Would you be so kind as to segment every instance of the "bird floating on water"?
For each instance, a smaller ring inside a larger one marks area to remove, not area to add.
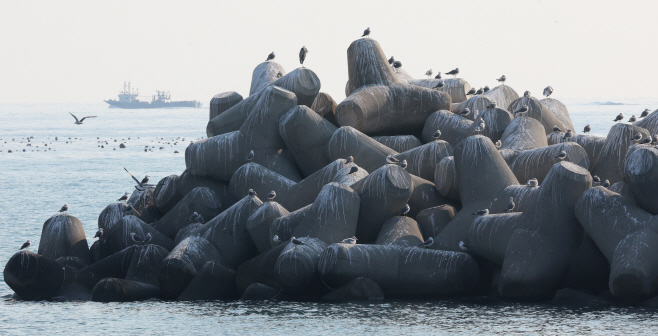
[[[58,212],[67,212],[69,209],[69,207],[66,203],[65,206],[64,204]]]
[[[128,198],[129,193],[128,192],[124,192],[126,193],[118,199],[116,200],[119,201],[126,201]]]
[[[548,86],[544,89],[543,94],[544,96],[548,98],[553,92],[553,88],[550,86]]]
[[[433,237],[429,237],[428,239],[421,243],[421,245],[425,248],[429,248],[434,242],[434,241]]]
[[[463,251],[470,251],[470,247],[469,249],[466,244],[462,241],[460,241],[459,244],[459,248]]]
[[[31,240],[28,240],[24,243],[23,243],[19,250],[22,250],[27,248],[31,246]]]
[[[506,80],[506,76],[504,75],[503,74],[500,78],[496,79],[498,82],[502,82],[504,85],[504,83]]]
[[[459,70],[460,69],[456,68],[455,69],[448,72],[445,74],[452,75],[453,75],[453,78],[456,78],[456,75],[459,74]]]
[[[356,243],[358,239],[354,236],[350,238],[346,238],[341,241],[342,243],[349,244],[356,244]]]
[[[513,210],[515,206],[514,199],[513,197],[510,197],[508,203],[508,204],[504,212],[508,213],[512,211]]]
[[[304,62],[308,52],[308,49],[304,46],[300,49],[299,56],[300,64],[301,64],[303,68],[304,66],[303,64]]]
[[[641,113],[640,118],[645,118],[643,117],[649,116],[647,115],[651,112],[650,111],[649,109],[646,109]]]
[[[274,52],[271,52],[268,56],[266,60],[267,61],[273,60],[275,57],[276,56]]]
[[[362,37],[369,37],[369,35],[371,31],[369,27],[365,30],[364,31]]]
[[[591,130],[591,128],[590,124],[588,124],[584,127],[583,131],[584,133],[589,134]]]
[[[84,120],[87,118],[96,118],[96,116],[88,116],[81,118],[83,119],[78,120],[78,118],[70,112],[69,113],[75,118],[75,122],[74,124],[78,125],[82,125]]]
[[[396,69],[401,67],[402,65],[403,64],[399,61],[394,61],[393,63],[393,67],[396,68]]]
[[[619,115],[617,115],[617,117],[612,121],[617,122],[623,120],[624,116],[623,117],[623,113],[619,113]]]
[[[527,186],[534,187],[538,186],[538,180],[535,178],[533,178],[527,181]]]
[[[253,150],[252,150],[247,154],[246,159],[247,161],[251,161],[253,160],[255,155]]]
[[[428,79],[431,78],[431,77],[433,73],[432,69],[428,69],[430,70],[426,71],[425,75],[428,76]]]
[[[483,216],[488,215],[489,213],[489,209],[482,209],[484,210],[480,210],[474,213],[472,213],[472,215]]]
[[[398,216],[407,216],[410,210],[410,208],[409,204],[405,204],[405,206],[398,212]]]
[[[276,196],[276,193],[273,189],[266,197],[268,201],[273,201]]]
[[[631,118],[629,118],[628,122],[631,123],[632,123],[636,122],[637,119],[635,115],[632,115]]]

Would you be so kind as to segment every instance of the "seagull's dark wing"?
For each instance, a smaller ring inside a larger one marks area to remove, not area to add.
[[[137,179],[124,167],[124,169],[140,187],[144,188],[144,185]]]
[[[84,117],[79,121],[82,122],[87,118],[96,118],[96,116],[87,116],[85,117]]]
[[[76,122],[79,122],[78,118],[70,112],[69,113],[75,118]],[[84,121],[84,118],[83,119]]]

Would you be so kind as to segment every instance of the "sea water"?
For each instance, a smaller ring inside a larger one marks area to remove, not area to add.
[[[633,334],[658,334],[658,310],[622,307],[595,309],[569,309],[545,304],[521,304],[500,302],[456,301],[388,301],[370,304],[336,304],[280,302],[251,303],[235,302],[162,302],[157,300],[132,303],[59,302],[31,302],[11,300],[12,292],[0,274],[0,334],[66,333],[70,334],[145,333],[164,334],[279,335],[299,334],[318,335],[371,333],[380,335],[435,334],[509,334],[530,335],[553,334],[618,334],[632,330]],[[127,192],[131,192],[135,184],[123,168],[127,169],[140,179],[148,173],[153,183],[168,175],[181,173],[185,170],[184,153],[189,142],[204,137],[209,110],[191,108],[140,110],[109,109],[104,103],[72,104],[0,104],[0,272],[11,257],[26,240],[32,240],[31,250],[37,252],[42,224],[65,204],[69,205],[69,213],[82,221],[90,245],[97,228],[98,215],[105,207]],[[612,101],[622,105],[606,104],[607,100],[575,100],[565,100],[577,133],[588,123],[592,126],[592,135],[605,136],[618,112],[638,116],[643,109],[658,109],[658,99],[625,99]],[[75,125],[70,112],[79,117],[96,116],[85,120],[83,125]],[[119,148],[120,143],[126,144],[126,149]]]

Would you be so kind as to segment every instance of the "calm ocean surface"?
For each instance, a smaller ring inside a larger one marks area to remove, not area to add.
[[[193,333],[228,335],[278,335],[301,334],[316,335],[372,333],[380,335],[435,334],[455,335],[476,334],[507,334],[530,335],[557,334],[658,334],[658,310],[639,308],[608,308],[597,310],[574,310],[543,304],[436,302],[387,302],[376,304],[270,303],[192,303],[151,301],[135,303],[67,303],[14,301],[10,299],[12,293],[0,273],[0,334],[117,333],[189,334]],[[140,178],[149,173],[154,183],[168,175],[181,173],[185,169],[184,150],[190,141],[204,136],[209,109],[120,110],[107,108],[105,103],[74,104],[0,104],[0,247],[0,272],[11,256],[28,238],[33,241],[31,249],[36,252],[43,223],[66,203],[71,213],[82,221],[90,244],[97,227],[97,218],[104,207],[134,187],[134,183],[124,171],[123,166]],[[625,105],[593,105],[593,101],[565,100],[577,133],[590,122],[593,135],[605,136],[615,116],[622,111],[627,119],[632,114],[639,115],[644,108],[658,109],[658,99],[614,100]],[[84,125],[75,125],[69,111],[80,117],[94,115],[99,118],[85,120]],[[127,148],[119,149],[120,142],[126,143]],[[155,147],[144,153],[145,146]]]

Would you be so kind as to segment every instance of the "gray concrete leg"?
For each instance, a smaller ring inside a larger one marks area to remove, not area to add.
[[[613,126],[610,130],[606,138],[606,142],[601,150],[599,157],[596,163],[591,169],[592,175],[598,175],[602,180],[608,180],[613,183],[623,180],[624,160],[629,147],[634,144],[633,138],[636,134],[641,133],[643,139],[649,136],[649,132],[645,129],[637,126],[619,123]]]
[[[332,160],[343,159],[349,156],[353,156],[355,163],[369,172],[375,171],[386,163],[386,157],[389,155],[396,155],[398,153],[376,141],[352,127],[341,127],[334,133],[329,142],[329,156]]]
[[[259,253],[263,253],[272,248],[272,242],[273,236],[270,236],[270,232],[271,226],[275,219],[289,214],[289,212],[282,206],[278,203],[273,201],[268,201],[258,208],[256,210],[247,220],[247,229],[253,241],[257,248]]]
[[[91,256],[82,223],[75,216],[59,214],[53,216],[44,222],[39,243],[38,253],[45,257],[53,260],[65,256],[69,256],[78,257],[88,264],[91,260]]]
[[[379,136],[371,137],[375,140],[399,153],[421,146],[422,142],[415,136],[411,135],[399,135],[397,136]]]
[[[397,245],[405,247],[411,247],[420,246],[424,241],[417,222],[412,218],[404,216],[394,216],[384,222],[375,243],[379,245]]]
[[[639,149],[629,155],[625,162],[624,168],[625,176],[639,206],[653,215],[658,215],[658,149],[655,147],[648,147]]]
[[[216,95],[211,99],[210,104],[209,120],[211,120],[242,101],[243,97],[239,93],[232,91],[226,91],[228,92],[223,92]]]
[[[218,215],[223,209],[219,199],[211,189],[204,187],[197,187],[189,193],[158,221],[155,223],[154,228],[161,232],[171,239],[174,239],[179,230],[190,224],[189,219],[192,214],[196,212],[203,216],[204,219],[209,220]]]

